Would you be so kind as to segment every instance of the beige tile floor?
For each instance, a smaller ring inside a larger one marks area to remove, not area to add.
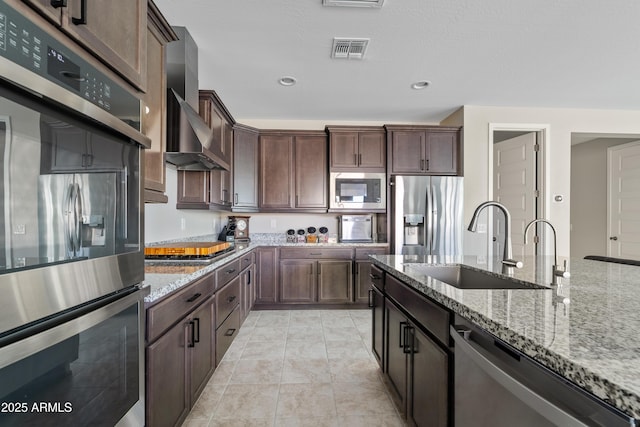
[[[364,310],[317,310],[255,311],[250,313],[233,343],[183,425],[189,427],[247,426],[302,427],[306,426],[349,427],[404,426],[382,381],[381,372],[370,351],[371,329],[371,312]]]

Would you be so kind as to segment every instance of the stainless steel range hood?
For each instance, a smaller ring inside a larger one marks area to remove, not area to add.
[[[165,155],[165,161],[179,170],[193,170],[230,169],[229,163],[223,159],[222,153],[216,152],[213,132],[197,112],[199,106],[198,83],[197,66],[198,68],[197,47],[195,42],[185,27],[172,27],[180,39],[167,45],[167,84],[168,88],[167,99],[167,145]]]

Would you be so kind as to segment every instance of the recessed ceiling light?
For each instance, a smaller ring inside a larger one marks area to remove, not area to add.
[[[426,88],[431,85],[431,82],[427,80],[423,80],[413,83],[411,86],[412,89],[419,90]]]
[[[283,76],[278,80],[279,84],[283,85],[284,86],[292,86],[296,84],[297,80],[295,77],[289,76]]]

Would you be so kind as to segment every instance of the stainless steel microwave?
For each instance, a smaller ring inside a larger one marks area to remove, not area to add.
[[[382,173],[335,172],[330,173],[330,209],[351,210],[384,211],[386,207],[386,175]]]

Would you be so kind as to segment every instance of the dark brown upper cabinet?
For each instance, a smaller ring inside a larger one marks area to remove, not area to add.
[[[386,126],[388,142],[388,153],[391,165],[390,174],[458,175],[462,174],[460,147],[460,129],[453,127],[421,126]]]
[[[258,207],[258,153],[259,133],[258,129],[251,128],[247,126],[236,124],[233,130],[234,143],[233,150],[233,188],[234,190],[232,211],[247,212],[257,211]]]
[[[386,135],[383,127],[358,127],[336,126],[327,126],[326,128],[329,134],[330,146],[330,171],[351,171],[374,172],[386,172]]]
[[[280,211],[303,210],[317,212],[325,212],[327,208],[327,183],[328,179],[327,158],[327,137],[324,131],[264,131],[260,133],[259,152],[259,211]]]
[[[140,90],[146,91],[147,64],[146,57],[147,29],[147,0],[115,0],[105,1],[69,0],[56,2],[49,0],[22,0],[49,20],[66,34]],[[12,5],[20,2],[11,0]]]

